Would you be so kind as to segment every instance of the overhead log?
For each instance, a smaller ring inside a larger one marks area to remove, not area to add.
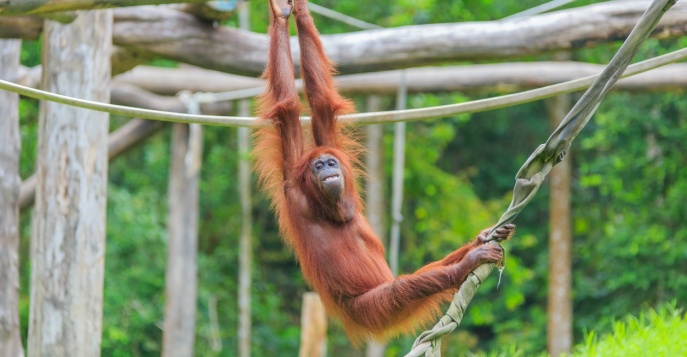
[[[182,113],[188,110],[186,104],[179,98],[175,96],[163,96],[153,93],[130,84],[122,83],[113,83],[110,88],[111,92],[111,103],[116,104],[161,111],[177,112]],[[201,113],[209,115],[230,115],[232,106],[230,102],[217,102],[215,103],[200,103],[200,109]]]
[[[27,40],[35,40],[39,38],[43,30],[43,19],[37,16],[18,16],[14,17],[0,17],[0,38],[17,38]]]
[[[648,5],[648,1],[614,1],[510,20],[409,26],[321,36],[329,56],[336,62],[341,73],[359,73],[389,69],[414,67],[447,62],[513,58],[549,52],[589,47],[625,38]],[[162,7],[144,6],[140,7],[115,9],[114,43],[122,48],[135,51],[142,55],[162,57],[222,72],[255,76],[262,72],[265,66],[267,51],[267,36],[233,28],[211,26],[189,14]],[[652,35],[663,38],[681,36],[687,34],[687,2],[677,2],[664,16]],[[0,16],[0,37],[10,37],[6,34],[23,31],[13,26],[9,30]],[[298,66],[298,45],[294,38],[292,44],[296,65]]]
[[[14,15],[45,14],[56,12],[79,10],[134,6],[149,5],[156,5],[176,3],[200,3],[208,0],[72,0],[68,1],[60,0],[32,0],[10,1],[0,1],[0,16]]]
[[[457,66],[411,68],[406,70],[408,92],[448,92],[453,91],[473,93],[480,92],[495,92],[504,93],[550,85],[600,73],[605,66],[595,64],[576,62],[524,62]],[[239,90],[264,86],[265,82],[259,79],[234,75],[188,66],[175,69],[146,66],[140,66],[128,72],[115,77],[112,82],[118,84],[128,83],[161,95],[172,95],[184,89],[200,92],[218,92]],[[618,90],[639,91],[678,91],[687,89],[687,64],[671,64],[648,72],[620,80],[614,88]],[[400,83],[399,70],[336,76],[337,88],[346,93],[387,94],[395,93]]]
[[[406,70],[408,92],[424,92],[507,93],[550,85],[600,73],[604,65],[576,62],[524,62],[458,66],[412,68]],[[266,83],[260,79],[223,73],[191,66],[183,66],[179,68],[169,68],[146,66],[139,66],[130,71],[114,77],[111,86],[113,103],[148,108],[156,108],[175,111],[183,105],[174,95],[183,90],[194,92],[221,92],[263,87]],[[684,91],[687,86],[687,64],[679,63],[664,66],[645,73],[622,79],[614,86],[614,90],[637,91]],[[393,94],[399,86],[399,70],[363,74],[343,75],[335,77],[338,89],[347,93],[378,94]],[[36,88],[41,76],[40,65],[32,68],[20,67],[17,83]],[[204,114],[223,113],[226,107],[202,106]]]
[[[511,58],[558,50],[568,50],[592,46],[626,37],[649,4],[643,1],[604,3],[508,21],[494,21],[410,26],[388,29],[370,30],[334,35],[323,35],[322,40],[330,58],[336,63],[340,73],[355,73],[375,71],[392,68],[406,68],[450,61]],[[142,7],[117,9],[114,40],[118,46],[154,53],[160,56],[205,68],[230,73],[256,76],[264,70],[267,52],[267,36],[227,27],[214,27],[204,24],[191,15],[167,9]],[[687,30],[687,3],[678,2],[664,17],[654,34],[664,37],[683,35]],[[297,41],[292,40],[294,62],[299,68],[299,52]]]

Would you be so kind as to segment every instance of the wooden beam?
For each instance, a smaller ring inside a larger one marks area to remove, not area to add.
[[[394,68],[404,68],[456,61],[513,58],[560,50],[569,50],[588,47],[625,38],[646,9],[648,1],[603,3],[515,20],[423,25],[363,31],[334,35],[323,35],[322,40],[330,58],[336,63],[340,73],[359,73]],[[163,57],[209,69],[230,73],[258,76],[265,67],[267,52],[267,36],[227,27],[212,27],[199,21],[193,16],[167,9],[141,7],[117,9],[114,42],[121,47],[150,52]],[[663,37],[678,36],[687,33],[687,3],[678,2],[666,14],[654,33]],[[298,42],[292,39],[296,68],[299,68]]]
[[[111,102],[115,104],[155,110],[184,113],[188,111],[187,105],[175,96],[164,96],[149,92],[133,85],[124,83],[114,83],[111,87]],[[204,103],[200,104],[200,109],[202,113],[209,115],[231,115],[232,103],[228,102],[217,102],[215,103]]]
[[[647,1],[612,1],[519,19],[507,20],[410,26],[321,36],[329,55],[336,62],[341,73],[358,73],[460,61],[472,61],[523,57],[554,51],[584,48],[620,40],[626,37],[648,5]],[[132,8],[120,8],[115,10],[114,44],[142,55],[162,57],[222,72],[256,76],[262,72],[265,66],[267,53],[267,36],[233,28],[211,26],[189,14],[162,7],[143,6]],[[678,2],[667,12],[652,35],[661,38],[681,36],[687,34],[687,2]],[[21,29],[8,29],[0,17],[0,37],[8,37],[7,32],[15,33]],[[297,43],[294,38],[292,45],[297,67],[299,62]]]
[[[458,66],[412,68],[406,70],[409,92],[447,92],[454,91],[470,93],[489,92],[507,93],[550,85],[600,73],[604,69],[603,65],[575,62],[524,62]],[[265,82],[259,79],[222,73],[190,66],[184,66],[176,69],[146,66],[139,66],[130,71],[117,76],[113,80],[114,85],[130,84],[161,95],[173,95],[184,89],[200,92],[218,92],[239,90],[264,86]],[[680,63],[669,65],[625,79],[621,79],[614,88],[618,90],[635,91],[684,91],[687,86],[687,64]],[[348,93],[390,94],[395,93],[400,83],[399,70],[381,72],[336,76],[338,90]],[[36,78],[40,78],[40,71],[35,71],[31,74],[25,69],[21,78],[26,84],[35,83]]]
[[[7,16],[37,14],[45,14],[55,12],[109,8],[148,5],[156,5],[176,3],[201,3],[208,0],[72,0],[68,1],[60,0],[31,0],[9,1],[0,1],[0,15]]]
[[[11,39],[14,38],[28,40],[35,40],[39,38],[43,30],[43,19],[37,16],[18,16],[14,17],[0,17],[0,38],[7,38]]]
[[[578,62],[522,62],[476,65],[412,68],[407,70],[409,92],[449,92],[453,91],[469,93],[494,92],[505,93],[551,85],[599,73],[604,69],[603,65]],[[223,73],[191,66],[182,66],[178,68],[169,68],[146,66],[138,66],[132,70],[114,77],[112,83],[112,103],[130,105],[146,108],[160,107],[166,96],[173,96],[184,89],[194,92],[222,92],[264,87],[265,82],[260,79]],[[678,63],[664,66],[645,73],[621,80],[615,85],[614,90],[635,91],[684,91],[687,86],[687,63]],[[345,93],[388,94],[395,93],[400,78],[398,70],[379,72],[336,76],[337,88]],[[41,76],[40,65],[32,68],[20,67],[16,82],[37,89]],[[203,113],[209,113],[222,108],[203,107]],[[151,92],[138,97],[133,92],[141,90]],[[131,93],[125,95],[126,87],[132,85],[138,88],[128,87]],[[130,97],[131,101],[127,102],[124,97]],[[115,88],[119,88],[115,94]]]

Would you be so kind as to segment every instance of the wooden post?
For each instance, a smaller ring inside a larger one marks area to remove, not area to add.
[[[37,159],[37,185],[32,234],[31,261],[31,297],[28,348],[28,356],[75,357],[96,357],[100,355],[101,343],[108,161],[107,156],[107,141],[109,126],[109,114],[48,102],[41,102]],[[69,26],[46,20],[43,47],[43,74],[42,87],[47,91],[100,102],[109,102],[110,62],[112,31],[112,10],[82,12]]]
[[[252,237],[252,207],[250,195],[251,191],[251,186],[250,163],[249,159],[250,151],[250,132],[248,128],[238,128],[239,158],[239,194],[240,198],[242,215],[241,232],[239,243],[239,292],[238,296],[239,312],[239,328],[238,332],[239,344],[239,357],[247,357],[251,355],[251,297]],[[246,100],[241,100],[240,105],[243,117],[249,111],[250,101]]]
[[[138,144],[164,127],[165,123],[158,121],[154,121],[143,119],[133,119],[112,133],[108,137],[108,158],[110,161]],[[20,210],[25,210],[34,203],[37,177],[35,173],[22,182],[20,191],[19,202]]]
[[[547,320],[547,348],[550,355],[556,357],[564,353],[570,353],[572,349],[573,338],[572,327],[572,303],[571,298],[572,278],[571,247],[572,242],[571,230],[570,188],[571,166],[571,156],[568,152],[565,160],[554,167],[549,175],[550,189],[550,225],[549,248],[549,278]],[[549,114],[552,128],[556,128],[571,107],[569,95],[561,95],[551,99],[548,104]],[[556,59],[561,60],[569,58],[569,54],[558,54]]]
[[[238,334],[238,357],[247,357],[251,356],[251,328],[252,324],[251,311],[252,233],[252,224],[251,181],[250,154],[250,129],[241,127],[237,130],[238,136],[239,161],[238,170],[238,184],[241,209],[241,231],[239,239],[239,275],[238,298],[239,319]],[[245,30],[249,30],[249,13],[248,2],[242,2],[238,6],[239,27]],[[239,116],[250,116],[250,99],[239,100]]]
[[[20,325],[18,308],[19,294],[19,264],[18,260],[19,238],[19,190],[21,182],[19,174],[19,157],[21,144],[19,130],[19,98],[17,94],[5,91],[0,91],[0,357],[20,357],[24,355],[20,332]],[[0,40],[0,79],[7,80],[14,80],[13,76],[19,71],[19,60],[21,49],[21,40]]]
[[[393,274],[398,276],[399,262],[400,236],[400,226],[403,220],[402,211],[405,161],[406,129],[406,122],[398,122],[394,124],[394,141],[393,164],[392,191],[392,202],[391,213],[392,217],[391,232],[388,248],[389,253],[389,264]],[[400,78],[397,97],[396,110],[402,110],[406,108],[407,94],[407,71],[399,71]]]
[[[172,151],[168,193],[169,206],[168,223],[168,255],[166,271],[166,297],[162,357],[188,357],[193,356],[195,333],[197,294],[197,231],[198,209],[198,181],[201,164],[202,148],[202,127],[197,124],[174,124],[172,138]]]
[[[299,357],[325,357],[327,349],[327,337],[326,333],[327,327],[327,321],[325,309],[317,293],[312,292],[304,293],[303,300],[301,322],[301,341]]]
[[[385,239],[384,218],[385,214],[383,148],[383,139],[384,125],[380,124],[366,126],[367,135],[366,146],[367,151],[366,160],[367,177],[366,178],[366,215],[369,223],[376,234],[384,243]],[[386,345],[369,339],[367,344],[367,348],[365,353],[366,357],[380,357],[384,355]],[[367,112],[374,112],[382,110],[381,105],[382,98],[378,95],[369,95],[367,98]]]
[[[383,142],[384,124],[374,124],[366,126],[367,137],[366,138],[366,146],[367,152],[365,165],[367,170],[366,185],[366,214],[368,221],[376,234],[383,242],[386,247],[384,219],[386,213],[384,195],[384,181]],[[378,95],[369,95],[367,98],[367,112],[376,112],[382,110],[381,103],[382,98]]]

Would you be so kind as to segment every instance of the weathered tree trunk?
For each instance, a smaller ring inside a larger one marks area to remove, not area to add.
[[[384,125],[380,124],[366,126],[367,137],[366,140],[366,147],[367,151],[366,160],[366,167],[367,171],[366,182],[366,216],[372,228],[378,237],[384,241],[385,234],[384,223],[385,212],[384,191],[383,139]],[[386,344],[369,340],[367,346],[366,353],[366,357],[380,357],[384,355]],[[377,95],[369,95],[367,98],[367,112],[381,111],[382,98]]]
[[[512,58],[547,52],[589,47],[626,37],[649,5],[648,1],[624,1],[597,4],[538,15],[525,19],[411,26],[328,35],[323,35],[322,40],[329,56],[336,64],[340,73],[359,73],[395,68],[403,68],[456,61]],[[197,66],[226,72],[255,76],[263,72],[267,56],[267,36],[225,27],[211,28],[187,14],[140,7],[116,9],[115,44],[124,48],[148,52]],[[652,34],[674,37],[687,32],[687,5],[678,2],[665,15]],[[291,45],[297,70],[300,62],[299,49],[295,37]]]
[[[168,224],[168,254],[166,276],[166,297],[162,357],[189,357],[193,355],[195,332],[197,296],[197,232],[198,210],[198,182],[201,164],[202,150],[202,127],[197,124],[173,124],[171,165],[168,192],[169,207]]]
[[[60,0],[21,0],[17,1],[0,1],[0,15],[35,14],[43,14],[53,12],[57,12],[90,9],[96,9],[115,7],[137,6],[144,5],[155,5],[175,3],[198,3],[207,1],[205,0],[72,0],[68,1]]]
[[[105,233],[108,161],[107,156],[108,114],[49,102],[41,102],[37,162],[37,187],[32,236],[31,263],[31,297],[28,351],[29,356],[98,357],[100,353],[105,246]],[[46,22],[43,46],[44,69],[43,88],[51,92],[102,102],[109,102],[110,61],[112,26],[111,10],[81,13],[71,25],[61,25],[50,21]]]
[[[24,355],[20,332],[20,326],[18,306],[19,296],[19,264],[18,260],[19,238],[19,208],[18,203],[21,180],[19,174],[20,135],[19,130],[19,98],[17,94],[5,91],[0,91],[0,357],[20,357]],[[21,49],[21,40],[0,40],[0,79],[13,80],[19,69],[19,60]]]
[[[572,272],[571,255],[571,220],[570,197],[571,155],[568,153],[565,160],[555,166],[550,173],[550,225],[549,248],[549,278],[547,320],[547,348],[550,355],[556,357],[562,354],[571,352],[573,339],[572,328],[572,312],[571,289]],[[548,108],[552,128],[556,128],[564,117],[570,108],[570,95],[561,95],[550,100]]]
[[[324,306],[318,294],[313,292],[308,292],[303,295],[303,300],[301,318],[301,338],[299,352],[299,357],[325,357],[327,354],[327,320]]]
[[[394,126],[393,172],[392,183],[392,198],[391,213],[392,219],[390,239],[388,247],[389,255],[389,265],[394,275],[399,275],[400,226],[403,220],[402,209],[404,186],[404,179],[406,135],[406,122],[396,122]],[[398,73],[400,75],[397,97],[396,110],[402,110],[406,108],[407,94],[407,75],[406,71],[402,71]]]
[[[154,121],[143,119],[132,119],[132,120],[112,133],[108,137],[108,159],[111,160],[125,152],[160,130],[164,127],[166,123],[158,121]],[[27,178],[21,185],[19,200],[20,210],[23,210],[31,206],[34,202],[37,178],[35,174]]]
[[[523,19],[409,26],[322,36],[325,47],[341,73],[358,73],[397,68],[404,68],[459,61],[514,58],[556,51],[562,51],[594,46],[618,40],[627,36],[647,7],[649,1],[613,1],[533,16]],[[267,57],[267,36],[227,27],[214,27],[188,14],[161,7],[135,7],[115,9],[115,44],[138,55],[164,57],[206,68],[232,73],[256,76],[263,71]],[[677,37],[687,33],[687,4],[679,0],[664,16],[652,35],[662,37]],[[19,28],[15,22],[8,23],[10,18],[0,17],[0,37],[23,37],[36,36],[35,24],[25,24]],[[297,67],[299,58],[297,42],[294,37],[292,45]]]
[[[238,301],[239,315],[238,338],[238,357],[247,357],[251,356],[251,294],[252,250],[252,207],[250,195],[251,191],[250,142],[250,129],[238,127],[238,148],[239,154],[238,181],[241,210],[241,232],[239,242],[239,282]],[[243,3],[238,7],[239,27],[244,30],[250,30],[248,3]],[[239,116],[250,116],[250,99],[239,100]]]
[[[252,236],[251,232],[252,224],[252,206],[250,197],[251,191],[250,166],[250,162],[248,158],[250,153],[250,130],[247,128],[238,128],[239,156],[239,194],[240,198],[242,215],[241,232],[239,244],[239,292],[238,296],[239,318],[239,328],[238,332],[239,346],[239,357],[247,357],[251,355],[251,294],[252,250]],[[240,102],[241,107],[246,107],[245,113],[239,115],[247,115],[250,101],[244,100]]]

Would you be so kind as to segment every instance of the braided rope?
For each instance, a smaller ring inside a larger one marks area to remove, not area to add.
[[[528,158],[516,175],[512,201],[509,207],[489,234],[487,239],[491,238],[496,230],[511,222],[533,198],[547,175],[554,166],[563,160],[572,142],[590,119],[607,93],[617,81],[642,43],[655,27],[662,16],[677,0],[654,0],[608,65],[601,74],[570,111],[544,144],[540,145]],[[494,264],[486,264],[477,268],[454,296],[454,300],[446,314],[432,329],[424,332],[417,338],[411,350],[405,357],[416,357],[424,354],[429,357],[439,357],[441,353],[441,337],[455,329],[461,321],[465,310],[480,284],[493,269]],[[499,244],[493,240],[487,244]]]

